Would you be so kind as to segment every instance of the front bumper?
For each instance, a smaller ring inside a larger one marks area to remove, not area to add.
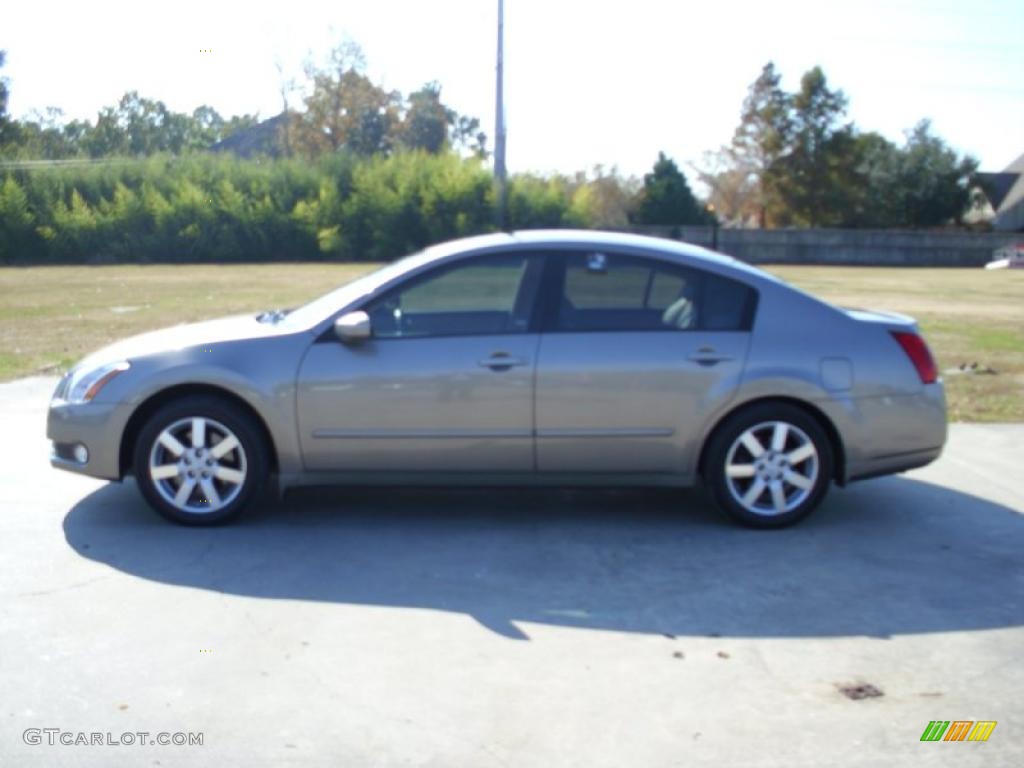
[[[54,467],[93,477],[110,480],[121,480],[120,453],[121,440],[128,417],[127,408],[117,403],[102,403],[92,402],[74,405],[55,398],[50,405],[47,418],[47,437],[54,443],[49,463]],[[72,447],[81,444],[88,450],[88,461],[83,464],[72,457]]]

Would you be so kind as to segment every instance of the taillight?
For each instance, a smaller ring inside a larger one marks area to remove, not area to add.
[[[892,331],[891,334],[904,350],[916,369],[922,383],[927,384],[935,382],[938,377],[937,367],[929,349],[923,338],[917,333]]]

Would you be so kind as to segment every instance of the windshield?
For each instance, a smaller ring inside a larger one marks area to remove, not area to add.
[[[489,234],[432,245],[421,251],[407,256],[340,286],[334,290],[282,316],[281,325],[297,328],[309,328],[325,320],[349,304],[372,293],[390,281],[427,263],[460,253],[478,252],[510,242],[506,234]]]
[[[302,328],[311,327],[326,319],[341,309],[362,297],[370,294],[382,285],[405,272],[419,265],[426,257],[426,253],[417,253],[386,265],[343,285],[324,295],[284,315],[281,320],[281,325]]]

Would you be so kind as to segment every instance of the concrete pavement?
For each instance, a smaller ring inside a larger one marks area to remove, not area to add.
[[[923,470],[834,489],[821,510],[797,528],[776,532],[749,532],[723,522],[701,492],[335,490],[295,493],[225,529],[193,530],[168,525],[145,506],[132,484],[106,484],[49,469],[43,413],[55,380],[40,377],[0,385],[0,555],[0,766],[230,765],[403,766],[733,766],[1024,765],[1024,517],[1018,458],[1024,425],[954,425],[944,458]],[[203,746],[97,745],[25,744],[24,732],[30,728],[104,734],[202,732]],[[999,721],[987,743],[921,743],[921,733],[933,719]],[[839,688],[868,684],[883,695],[852,701]]]

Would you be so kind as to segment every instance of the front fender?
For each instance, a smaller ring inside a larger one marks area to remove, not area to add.
[[[297,349],[293,339],[261,339],[259,349],[241,350],[236,342],[231,350],[189,350],[133,360],[130,373],[116,378],[101,394],[116,402],[119,411],[127,415],[118,439],[123,441],[126,431],[158,400],[177,390],[185,397],[190,388],[222,392],[243,402],[260,417],[270,436],[280,472],[286,474],[301,471],[301,460],[295,415],[296,391],[295,384],[298,362],[305,347]]]

